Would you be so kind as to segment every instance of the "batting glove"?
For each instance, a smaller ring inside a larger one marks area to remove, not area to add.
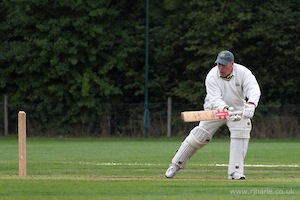
[[[229,115],[230,116],[226,119],[229,121],[240,121],[241,119],[241,115],[240,114],[242,113],[234,113],[234,108],[233,107],[229,107],[228,109]]]
[[[244,106],[243,112],[242,116],[246,118],[252,118],[254,115],[255,109],[255,105],[252,103],[246,103]]]
[[[227,118],[227,120],[232,121],[240,121],[242,117],[240,116],[242,115],[235,114],[237,115],[232,115]]]

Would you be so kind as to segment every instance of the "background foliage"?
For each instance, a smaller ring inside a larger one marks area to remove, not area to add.
[[[99,1],[67,0],[30,0],[8,1],[2,0],[0,4],[0,81],[1,95],[8,95],[10,112],[14,116],[17,110],[26,110],[38,127],[46,123],[61,125],[67,123],[75,126],[85,124],[93,131],[100,117],[104,124],[111,118],[113,106],[98,106],[110,103],[140,103],[144,102],[145,28],[145,2],[134,0],[103,0]],[[263,93],[260,104],[267,104],[279,108],[287,104],[298,104],[299,90],[299,73],[297,69],[300,59],[299,32],[300,0],[237,1],[217,0],[159,1],[150,1],[150,34],[149,103],[165,102],[170,95],[176,102],[189,104],[200,108],[205,94],[204,81],[205,75],[213,65],[217,53],[225,48],[235,53],[236,61],[249,67],[256,76],[261,86]],[[59,116],[58,120],[49,120],[48,115]]]

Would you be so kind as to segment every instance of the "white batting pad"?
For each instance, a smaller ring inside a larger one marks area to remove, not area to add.
[[[187,139],[185,139],[182,143],[180,147],[176,153],[172,160],[172,163],[177,165],[181,168],[184,168],[186,166],[187,162],[192,155],[197,151],[197,148],[194,147],[190,145],[187,141]]]
[[[243,175],[244,173],[244,161],[247,151],[248,147],[249,139],[243,138],[245,139],[235,138],[231,138],[230,141],[230,153],[229,158],[228,175],[232,175],[235,172]]]
[[[250,138],[250,134],[252,127],[251,120],[248,118],[244,118],[242,117],[240,121],[227,121],[227,125],[230,131],[230,137],[233,138]]]
[[[187,138],[190,144],[193,145],[196,143],[196,147],[204,145],[210,142],[212,138],[212,136],[208,131],[203,128],[199,126],[195,126],[190,132],[189,136]]]

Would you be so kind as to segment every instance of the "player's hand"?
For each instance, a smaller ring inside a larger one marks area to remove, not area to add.
[[[234,108],[233,107],[229,107],[228,109],[229,115],[227,118],[227,120],[232,121],[240,121],[241,119],[241,113],[234,113]]]
[[[246,103],[244,106],[243,112],[242,116],[246,118],[252,118],[254,115],[255,109],[255,105],[252,103]]]
[[[231,115],[226,119],[229,121],[240,121],[242,117],[242,116],[238,114],[233,114],[235,115]]]

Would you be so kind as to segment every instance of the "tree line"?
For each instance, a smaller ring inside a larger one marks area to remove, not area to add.
[[[2,0],[0,4],[0,82],[1,94],[9,96],[9,110],[14,113],[18,110],[27,110],[40,123],[47,121],[46,113],[52,116],[61,115],[60,123],[69,122],[75,116],[81,116],[72,123],[86,121],[95,122],[98,116],[110,111],[102,104],[139,103],[144,102],[145,80],[145,28],[146,2],[137,0],[104,0],[98,1],[86,0],[30,0],[8,1]],[[205,92],[204,79],[209,69],[213,67],[216,56],[219,51],[227,49],[235,54],[236,62],[247,66],[256,75],[262,90],[261,103],[279,107],[288,104],[298,104],[300,80],[298,67],[300,59],[299,32],[300,0],[269,0],[265,1],[253,0],[226,1],[222,0],[186,0],[170,0],[158,1],[150,1],[149,48],[149,79],[148,87],[150,103],[166,102],[167,97],[172,97],[173,101],[191,104],[201,109]]]

